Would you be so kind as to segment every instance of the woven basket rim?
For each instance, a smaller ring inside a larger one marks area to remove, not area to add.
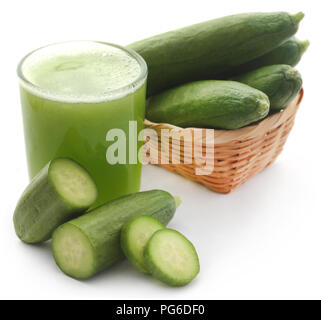
[[[269,116],[259,122],[255,124],[250,125],[240,129],[233,130],[211,129],[207,130],[214,130],[214,134],[215,144],[219,144],[228,143],[232,141],[237,141],[244,140],[266,135],[270,131],[278,127],[288,119],[295,116],[297,110],[303,97],[304,91],[302,88],[300,92],[297,96],[285,109]],[[183,128],[173,125],[165,123],[155,123],[145,119],[144,123],[146,127],[158,129],[167,129],[179,131],[199,130],[201,128],[192,128],[194,127]]]

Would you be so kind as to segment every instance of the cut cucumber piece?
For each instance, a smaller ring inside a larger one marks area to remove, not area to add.
[[[121,234],[121,246],[123,251],[125,255],[134,267],[139,271],[143,273],[149,273],[149,272],[145,265],[144,258],[144,250],[148,241],[155,232],[166,227],[158,220],[154,218],[147,216],[141,216],[136,218],[132,219],[126,223],[122,229]]]
[[[85,234],[78,228],[72,224],[66,223],[57,229],[54,234],[52,244],[52,250],[56,262],[66,275],[77,275],[77,278],[83,279],[89,277],[94,272],[95,266],[95,259],[93,247]]]
[[[52,162],[49,172],[49,176],[56,191],[59,196],[68,204],[73,208],[77,209],[84,210],[88,209],[96,200],[98,192],[95,184],[93,180],[87,171],[77,163],[71,160],[67,159],[57,159]]]
[[[86,279],[107,268],[124,257],[120,242],[121,230],[124,224],[132,218],[144,215],[151,216],[166,224],[170,221],[174,214],[176,209],[176,202],[174,197],[166,191],[158,190],[152,190],[128,195],[112,201],[92,210],[86,214],[76,219],[72,220],[61,226],[54,232],[52,242],[52,250],[54,258],[59,268],[66,274],[77,279]]]
[[[144,253],[145,263],[152,276],[169,285],[174,286],[182,286],[187,284],[194,279],[200,270],[198,255],[192,243],[180,233],[171,229],[163,229],[154,233],[154,234],[148,242]]]
[[[57,227],[65,222],[78,216],[89,208],[96,200],[98,194],[96,184],[86,170],[77,163],[72,160],[64,158],[58,158],[48,163],[34,178],[25,190],[18,203],[14,213],[14,225],[17,236],[23,241],[27,243],[38,243],[50,239],[52,233]]]

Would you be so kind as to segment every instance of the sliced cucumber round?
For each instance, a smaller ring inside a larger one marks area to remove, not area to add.
[[[123,251],[125,255],[134,267],[139,271],[143,273],[150,273],[146,267],[144,259],[144,250],[148,241],[155,232],[161,229],[165,229],[165,225],[155,218],[148,216],[141,216],[130,220],[126,223],[122,229],[121,234],[121,246]]]
[[[50,239],[52,233],[57,227],[65,222],[78,216],[89,208],[96,200],[98,192],[95,183],[87,171],[77,163],[72,160],[64,158],[58,158],[48,163],[34,178],[25,190],[18,203],[14,213],[14,225],[17,236],[23,241],[27,243],[38,243]]]
[[[154,234],[148,242],[144,252],[145,263],[152,276],[169,285],[174,286],[182,286],[187,284],[194,279],[200,270],[198,255],[192,243],[180,233],[171,229],[163,229],[154,233]]]

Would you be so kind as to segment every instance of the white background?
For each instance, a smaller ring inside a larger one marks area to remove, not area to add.
[[[33,299],[262,299],[321,298],[321,259],[320,150],[321,115],[320,96],[320,15],[317,1],[212,1],[150,1],[94,1],[67,0],[43,1],[11,1],[1,1],[0,8],[1,15],[0,24],[1,43],[0,76],[1,103],[0,130],[1,143],[0,190],[1,205],[0,218],[0,299],[28,298]],[[225,15],[248,11],[304,11],[307,17],[302,21],[298,37],[311,40],[311,46],[298,67],[304,78],[305,96],[297,117],[296,123],[283,153],[272,166],[243,185],[231,194],[223,195],[212,192],[201,186],[155,166],[148,166],[143,169],[142,189],[162,188],[182,198],[183,202],[171,224],[193,241],[200,256],[201,272],[195,281],[183,288],[169,288],[146,276],[139,274],[125,260],[88,281],[80,282],[63,275],[55,265],[50,252],[50,245],[31,246],[21,243],[14,234],[12,216],[17,200],[28,182],[18,88],[15,68],[21,57],[37,47],[58,41],[84,39],[101,40],[124,45],[136,40],[162,32]]]

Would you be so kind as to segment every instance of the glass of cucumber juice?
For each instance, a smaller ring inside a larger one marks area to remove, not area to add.
[[[137,124],[137,133],[143,128],[143,122],[145,114],[145,106],[147,67],[145,61],[134,51],[112,44],[93,41],[72,41],[54,44],[36,50],[24,57],[18,66],[18,72],[28,167],[30,179],[34,177],[47,162],[58,157],[68,157],[78,162],[88,170],[97,183],[99,195],[95,206],[123,195],[139,191],[140,186],[141,166],[140,162],[129,161],[129,143],[133,142],[133,137],[129,137],[129,122],[134,120]],[[126,162],[112,164],[107,161],[107,149],[116,141],[107,141],[106,136],[111,129],[120,129],[126,135]],[[143,143],[134,138],[138,150]]]

